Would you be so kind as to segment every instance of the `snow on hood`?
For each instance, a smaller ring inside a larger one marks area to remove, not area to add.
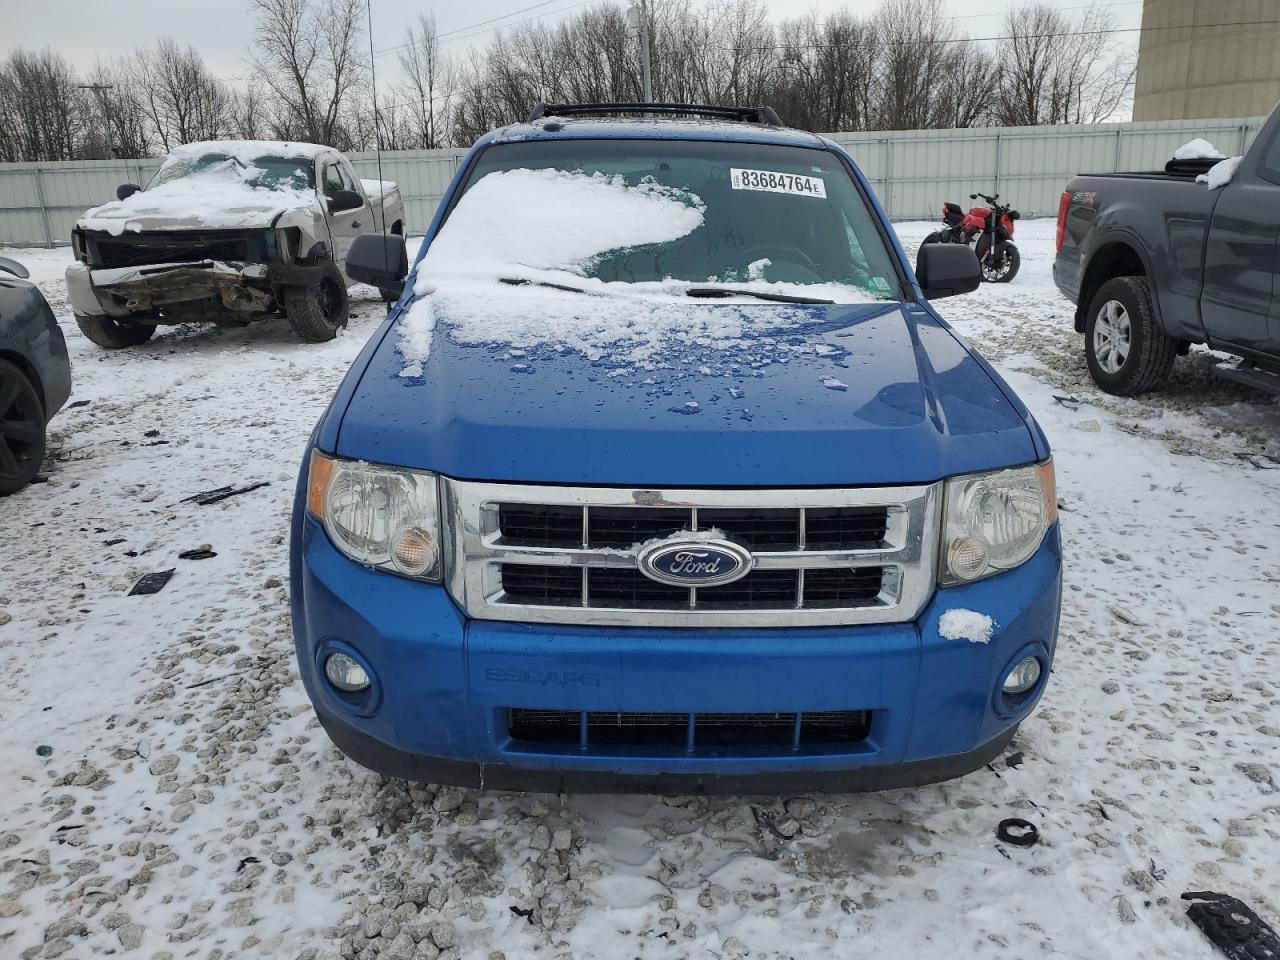
[[[388,194],[398,189],[398,184],[394,181],[362,178],[360,182],[367,196],[372,200],[380,199],[386,194]]]
[[[748,295],[722,299],[714,305],[688,299],[685,291],[700,283],[678,279],[638,282],[606,281],[586,275],[594,259],[607,251],[677,240],[702,226],[705,206],[690,192],[650,182],[629,186],[622,178],[545,169],[519,169],[489,174],[465,193],[418,267],[414,289],[417,298],[401,323],[399,347],[404,360],[403,376],[418,377],[430,353],[432,337],[446,333],[460,344],[505,344],[524,349],[543,347],[580,352],[590,359],[648,368],[674,339],[719,350],[805,321],[805,311],[778,304],[763,312],[724,309],[731,304],[762,304]],[[730,282],[737,289],[820,298],[840,303],[883,303],[857,287],[833,283],[803,284],[750,279]],[[560,284],[581,292],[551,289],[537,284]],[[520,287],[499,279],[529,281]]]
[[[313,189],[302,190],[281,186],[267,187],[253,184],[253,178],[262,172],[252,165],[252,155],[245,153],[249,159],[233,154],[240,163],[229,160],[193,175],[165,182],[135,193],[123,200],[112,201],[87,211],[77,224],[83,229],[109,232],[114,235],[151,229],[212,229],[269,226],[280,215],[294,209],[320,209]],[[213,143],[189,145],[171,153],[161,170],[194,155],[226,151],[222,146]],[[263,149],[252,151],[258,156],[268,155]]]

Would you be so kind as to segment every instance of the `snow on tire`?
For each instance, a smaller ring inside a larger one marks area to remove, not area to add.
[[[286,287],[283,297],[286,314],[295,333],[305,342],[326,342],[335,338],[339,329],[346,326],[349,318],[349,301],[345,278],[333,262],[327,262],[316,279],[307,285]]]

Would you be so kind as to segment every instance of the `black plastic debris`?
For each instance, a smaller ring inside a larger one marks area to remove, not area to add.
[[[149,438],[154,438],[160,436],[160,431],[157,429],[151,429],[144,432],[144,437]]]
[[[103,542],[103,545],[108,547],[117,545],[125,542],[125,538],[115,538],[110,540]]]
[[[78,400],[70,403],[66,404],[66,409],[72,409],[87,406],[91,402],[88,400]]]
[[[146,574],[138,580],[129,592],[128,596],[138,596],[155,594],[161,591],[175,572],[174,567],[170,569]]]
[[[523,918],[534,924],[533,915],[534,910],[522,908],[513,904],[509,906],[510,913]]]
[[[1240,900],[1225,894],[1205,891],[1182,893],[1182,900],[1195,901],[1186,911],[1188,918],[1231,960],[1266,960],[1270,958],[1280,958],[1280,936],[1249,907]]]
[[[47,757],[51,756],[53,752],[53,748],[48,745],[39,745],[36,749],[36,754],[41,757]]]
[[[236,873],[241,873],[247,865],[260,863],[259,859],[253,856],[248,856],[241,859],[236,869]]]
[[[201,560],[216,557],[217,553],[211,549],[207,548],[200,548],[184,551],[178,554],[179,559],[188,560]]]
[[[999,823],[997,829],[997,838],[1003,842],[1020,847],[1029,847],[1035,845],[1039,839],[1038,828],[1027,820],[1019,818],[1008,818]]]
[[[1006,768],[1019,769],[1024,761],[1024,756],[1023,752],[1016,752],[1008,755],[1005,761]]]
[[[226,486],[198,493],[181,501],[185,503],[190,502],[200,505],[209,505],[236,496],[259,489],[268,485],[270,481],[263,481],[240,488],[235,488],[231,486]]]

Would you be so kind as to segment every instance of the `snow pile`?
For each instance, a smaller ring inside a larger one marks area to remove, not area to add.
[[[1214,145],[1202,138],[1195,138],[1176,149],[1173,154],[1173,160],[1214,159],[1222,159],[1226,157]]]
[[[431,246],[423,267],[434,277],[532,277],[527,271],[513,273],[513,268],[560,271],[580,276],[593,258],[609,250],[673,241],[689,234],[703,223],[703,203],[692,194],[651,182],[629,187],[622,178],[546,169],[519,169],[489,174],[464,194]]]
[[[967,640],[972,643],[986,644],[990,642],[996,625],[992,618],[982,613],[960,608],[947,610],[939,619],[939,633],[946,640]]]
[[[388,194],[399,188],[397,182],[374,179],[365,179],[361,178],[360,182],[367,197],[371,200],[377,200],[382,198],[384,194]]]
[[[1209,190],[1220,189],[1231,182],[1243,158],[1239,155],[1219,162],[1209,169],[1207,173],[1197,176],[1196,182],[1207,184]]]
[[[400,324],[400,333],[397,347],[404,361],[400,376],[404,378],[418,378],[423,376],[425,365],[429,357],[435,328],[435,315],[430,296],[423,296],[418,298],[411,306]]]
[[[265,170],[253,165],[253,156],[247,150],[245,157],[229,153],[232,158],[190,175],[155,184],[151,188],[91,209],[78,221],[81,228],[119,235],[125,231],[139,231],[157,226],[177,226],[185,228],[226,228],[266,226],[282,212],[315,206],[318,211],[318,202],[313,188],[302,190],[280,185],[267,186],[257,182]],[[208,153],[224,152],[207,145],[190,145],[170,154],[157,177],[177,164]],[[259,149],[255,156],[272,155]]]

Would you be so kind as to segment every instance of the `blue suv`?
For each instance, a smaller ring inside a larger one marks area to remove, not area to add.
[[[473,147],[448,188],[395,307],[353,365],[310,439],[299,479],[291,546],[293,623],[300,674],[327,734],[350,758],[385,775],[479,787],[530,790],[857,790],[913,785],[963,775],[998,755],[1041,695],[1053,660],[1060,611],[1061,559],[1052,463],[1044,434],[1011,389],[939,316],[930,301],[978,287],[978,266],[968,247],[923,245],[914,273],[867,182],[848,154],[827,138],[783,127],[770,109],[596,103],[537,107],[528,122],[492,131]],[[352,245],[348,272],[383,285],[409,268],[396,238],[361,237]]]

